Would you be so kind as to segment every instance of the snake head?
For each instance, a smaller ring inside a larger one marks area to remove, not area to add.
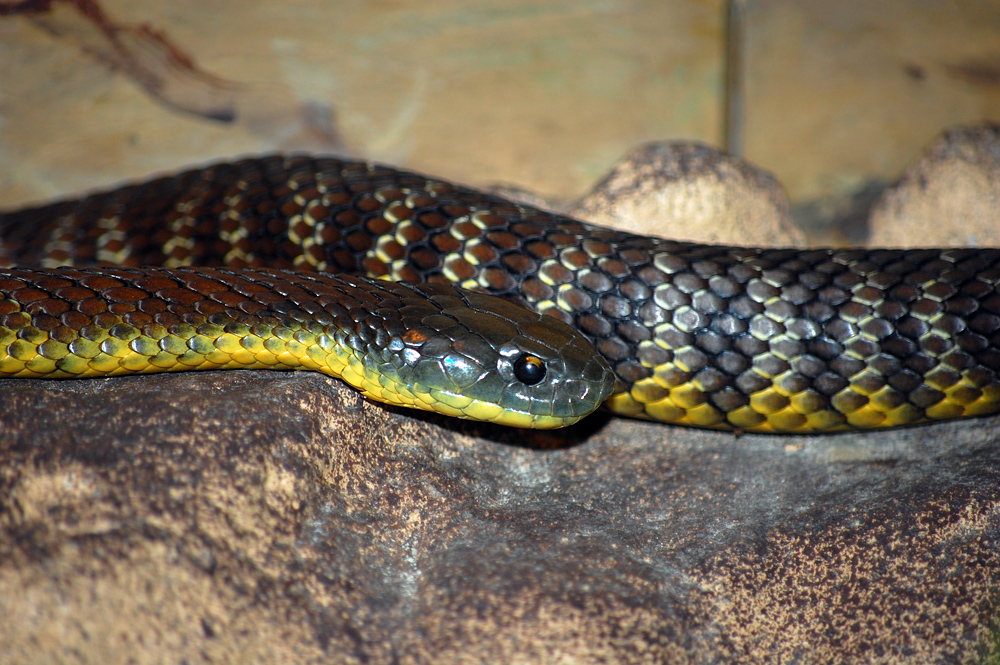
[[[383,340],[376,334],[362,352],[375,367],[370,381],[378,381],[378,390],[364,390],[380,400],[468,419],[492,422],[511,426],[550,429],[570,425],[595,410],[611,394],[615,381],[613,371],[585,337],[563,322],[499,298],[440,284],[409,285],[375,282],[385,294],[385,302],[370,310],[388,334]]]

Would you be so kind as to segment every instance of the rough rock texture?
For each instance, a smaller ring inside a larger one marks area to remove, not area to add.
[[[569,214],[591,222],[643,234],[687,240],[743,245],[805,246],[805,237],[789,217],[787,195],[774,177],[742,160],[700,143],[688,142],[647,143],[628,154],[582,199],[567,210]]]
[[[953,246],[1000,246],[1000,126],[987,124],[946,130],[907,171],[897,184],[887,190],[873,208],[869,222],[871,230],[870,245],[911,247],[940,245]]]
[[[1000,455],[995,418],[888,433],[811,437],[737,436],[596,416],[569,430],[537,434],[475,425],[372,405],[336,381],[312,374],[243,371],[76,381],[0,381],[0,660],[6,663],[298,662],[376,663],[957,662],[988,649],[1000,573]]]

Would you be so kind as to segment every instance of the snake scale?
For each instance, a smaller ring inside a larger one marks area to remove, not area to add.
[[[326,368],[377,399],[509,424],[550,427],[573,422],[601,403],[615,413],[676,424],[770,432],[815,432],[897,426],[1000,412],[1000,249],[773,249],[709,245],[647,237],[603,228],[443,181],[379,165],[328,158],[276,155],[223,163],[86,197],[0,215],[0,265],[29,267],[0,271],[0,376],[75,376],[237,366]],[[410,315],[411,323],[394,322],[392,312]],[[374,279],[329,276],[320,273],[361,274]]]

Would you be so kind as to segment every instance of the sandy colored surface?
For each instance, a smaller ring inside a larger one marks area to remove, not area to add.
[[[863,214],[875,191],[896,180],[906,168],[945,127],[1000,119],[1000,64],[996,45],[1000,42],[1000,2],[977,0],[931,3],[909,0],[890,0],[876,3],[854,0],[836,2],[773,0],[747,1],[745,131],[745,157],[775,174],[789,190],[795,215],[821,243],[863,240],[855,228],[825,228],[833,221]]]
[[[695,143],[666,142],[648,144],[635,149],[622,160],[581,200],[566,210],[571,216],[639,234],[709,243],[757,246],[806,246],[805,236],[789,217],[787,193],[772,175],[740,159],[729,156],[707,145]]]
[[[643,142],[682,139],[722,146],[724,4],[721,0],[540,2],[341,3],[220,1],[211,3],[102,0],[107,16],[124,24],[147,23],[190,56],[201,70],[226,82],[215,99],[230,102],[236,116],[230,124],[186,114],[157,100],[123,70],[92,54],[108,47],[63,4],[49,20],[63,31],[56,37],[22,16],[0,18],[0,206],[7,207],[240,154],[302,149],[380,160],[478,186],[506,183],[528,189],[560,205],[581,197],[618,160]],[[835,3],[752,0],[746,9],[744,156],[783,182],[795,216],[815,243],[862,241],[864,209],[945,126],[1000,119],[996,49],[1000,11],[997,0],[973,0],[933,6],[917,0]],[[839,218],[845,228],[824,227]]]
[[[107,0],[102,4],[109,15],[123,22],[145,21],[165,33],[206,71],[241,86],[231,92],[237,118],[227,124],[180,113],[156,101],[128,77],[79,52],[79,40],[52,37],[21,16],[0,19],[0,201],[4,207],[240,153],[295,149],[339,152],[387,162],[478,185],[500,181],[521,184],[556,199],[578,195],[631,146],[650,137],[684,136],[719,142],[722,14],[720,2],[584,1],[372,4],[293,2],[131,2]],[[71,10],[61,7],[57,16],[75,30],[80,23]]]
[[[991,125],[955,128],[944,133],[907,169],[900,181],[885,191],[873,208],[870,221],[871,234],[869,243],[873,246],[917,247],[922,246],[1000,246],[1000,126]]]
[[[899,662],[960,663],[990,644],[989,621],[1000,575],[997,419],[868,434],[814,437],[736,436],[596,416],[569,430],[533,434],[405,413],[366,403],[347,387],[316,374],[247,371],[59,382],[1,381],[0,494],[0,647],[7,663],[313,662],[424,663],[521,662],[558,663]]]

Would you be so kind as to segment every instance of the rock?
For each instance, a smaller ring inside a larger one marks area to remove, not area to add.
[[[510,184],[499,183],[482,189],[488,193],[505,198],[520,204],[533,207],[552,212],[559,212],[559,207],[535,192],[525,188]]]
[[[704,144],[691,142],[648,143],[629,153],[586,196],[566,211],[570,215],[595,223],[643,234],[712,243],[777,246],[805,246],[805,236],[791,221],[786,192],[772,175],[745,162]]]
[[[308,373],[230,371],[71,381],[0,380],[0,652],[5,663],[316,662],[370,663],[963,662],[996,646],[991,629],[1000,577],[1000,417],[885,432],[801,437],[699,431],[596,415],[567,430],[539,433],[484,426],[371,404],[336,380]]]
[[[925,246],[1000,246],[1000,126],[988,125],[955,128],[945,131],[906,172],[897,184],[887,189],[873,208],[869,221],[871,246],[916,247]]]

